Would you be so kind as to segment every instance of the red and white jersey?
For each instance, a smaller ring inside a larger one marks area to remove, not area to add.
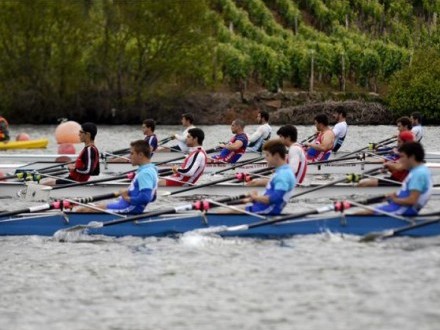
[[[182,182],[182,185],[195,184],[200,177],[203,173],[207,162],[207,155],[203,147],[198,147],[194,148],[190,148],[190,152],[176,173],[171,176],[172,181]]]
[[[289,146],[288,159],[288,163],[290,167],[295,175],[298,183],[302,183],[305,177],[307,170],[307,161],[306,156],[304,150],[300,144],[296,143]]]

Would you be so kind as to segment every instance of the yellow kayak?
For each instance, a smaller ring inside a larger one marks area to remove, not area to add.
[[[0,142],[0,150],[17,149],[29,149],[46,148],[48,144],[48,139],[35,139],[37,140],[18,141]]]

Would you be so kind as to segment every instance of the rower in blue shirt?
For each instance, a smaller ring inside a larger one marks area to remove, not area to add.
[[[253,212],[260,214],[265,214],[276,215],[280,214],[292,195],[296,182],[295,176],[287,163],[286,155],[287,153],[285,146],[278,138],[273,140],[270,140],[263,145],[263,150],[268,166],[272,166],[275,167],[275,171],[267,185],[263,195],[259,195],[257,191],[252,191],[249,197],[243,200],[243,202],[252,202],[252,205],[246,207],[246,211]]]
[[[136,172],[136,174],[128,189],[122,190],[120,192],[120,197],[115,201],[99,204],[90,208],[86,206],[78,209],[77,212],[99,212],[104,210],[124,214],[141,214],[149,203],[155,201],[158,182],[158,176],[156,167],[150,162],[151,156],[151,149],[147,141],[143,140],[139,140],[131,143],[130,158],[133,166],[139,166]]]
[[[409,174],[403,182],[400,190],[388,196],[388,203],[377,207],[376,206],[377,214],[381,214],[380,211],[384,211],[395,214],[407,216],[415,216],[428,202],[432,192],[432,182],[431,173],[424,163],[424,150],[421,144],[417,142],[408,142],[399,147],[399,161],[403,167],[409,170]],[[374,211],[368,211],[360,213],[364,214],[370,214]]]

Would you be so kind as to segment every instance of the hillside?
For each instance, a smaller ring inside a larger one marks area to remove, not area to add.
[[[214,0],[212,7],[220,21],[217,27],[219,61],[222,65],[222,73],[236,90],[244,90],[249,83],[255,83],[274,91],[288,87],[310,90],[328,88],[343,91],[354,91],[360,88],[373,92],[385,91],[387,82],[393,73],[410,63],[413,51],[435,36],[438,40],[437,15],[440,11],[440,1],[376,0]]]

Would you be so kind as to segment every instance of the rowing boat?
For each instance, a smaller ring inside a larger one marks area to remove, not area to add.
[[[334,214],[321,217],[308,217],[257,227],[247,230],[232,230],[220,232],[221,236],[237,236],[270,238],[287,237],[298,235],[329,233],[334,233],[356,235],[363,235],[373,232],[395,229],[409,224],[408,222],[396,218],[385,216],[362,216]],[[247,215],[228,215],[214,214],[188,213],[175,216],[169,216],[154,218],[147,218],[99,228],[88,229],[87,233],[120,237],[125,236],[166,236],[186,233],[190,231],[207,228],[215,229],[219,226],[237,226],[252,223],[260,219]],[[0,235],[31,235],[52,236],[59,230],[68,228],[77,225],[86,225],[92,221],[104,222],[114,220],[115,216],[102,213],[94,214],[50,212],[26,215],[3,219],[0,219]],[[437,222],[429,225],[405,231],[403,235],[418,237],[440,235],[440,224]],[[419,218],[415,223],[423,221]]]
[[[19,195],[24,199],[30,201],[41,201],[50,198],[54,199],[73,198],[81,196],[89,196],[106,194],[128,188],[128,182],[111,181],[88,185],[74,186],[62,189],[53,189],[49,187],[31,183],[26,184],[21,182],[0,182],[0,197],[15,197]],[[370,187],[360,187],[350,184],[337,184],[327,187],[321,187],[329,182],[315,182],[306,186],[299,186],[295,188],[295,194],[304,193],[311,189],[319,188],[321,189],[302,195],[307,199],[317,198],[331,198],[343,196],[370,196],[391,193],[397,190],[398,186]],[[179,193],[176,193],[186,187],[158,187],[158,194],[160,197],[172,194],[179,197],[185,197],[197,195],[216,196],[241,195],[256,189],[260,194],[264,192],[265,187],[249,187],[242,184],[224,183],[221,183]],[[433,198],[440,197],[440,187],[434,187],[432,194]]]
[[[337,162],[322,164],[309,164],[307,170],[307,174],[316,175],[323,175],[332,174],[336,175],[352,173],[360,173],[364,171],[368,171],[375,168],[380,167],[383,163],[362,161],[354,161],[350,162]],[[135,169],[130,163],[106,163],[106,165],[101,164],[101,172],[105,174],[112,174],[125,173]],[[247,173],[267,167],[267,162],[259,162],[240,166],[225,172],[229,174],[237,172]],[[42,162],[35,162],[16,168],[16,172],[26,172],[37,171],[40,169],[53,165],[52,163]],[[207,164],[205,168],[205,174],[211,174],[222,171],[235,165],[240,165],[240,163],[235,164]],[[426,163],[426,164],[434,176],[440,174],[440,163]],[[180,164],[177,163],[171,163],[158,166],[159,169],[171,169],[172,166]]]
[[[48,144],[48,139],[39,139],[23,141],[16,141],[0,142],[0,150],[24,149],[31,149],[46,148]],[[2,155],[2,158],[5,158],[6,155]]]
[[[1,162],[14,162],[18,163],[37,162],[54,162],[58,159],[65,159],[69,158],[75,160],[78,156],[78,154],[25,154],[12,153],[8,154],[2,154]],[[180,157],[178,156],[185,156],[180,153],[163,152],[159,153],[155,153],[153,156],[152,161],[157,163],[162,162],[160,163]],[[425,156],[425,160],[429,162],[436,162],[440,161],[440,152],[427,152]],[[246,161],[260,157],[262,157],[262,154],[254,152],[246,152],[240,159],[241,162]],[[337,152],[339,153],[336,156],[332,155],[330,159],[340,158],[344,158],[344,154],[348,154],[348,152],[344,153]],[[111,162],[111,158],[107,157],[106,159],[101,158],[101,162],[104,166],[106,162]],[[28,141],[22,141],[25,142],[30,142]]]

